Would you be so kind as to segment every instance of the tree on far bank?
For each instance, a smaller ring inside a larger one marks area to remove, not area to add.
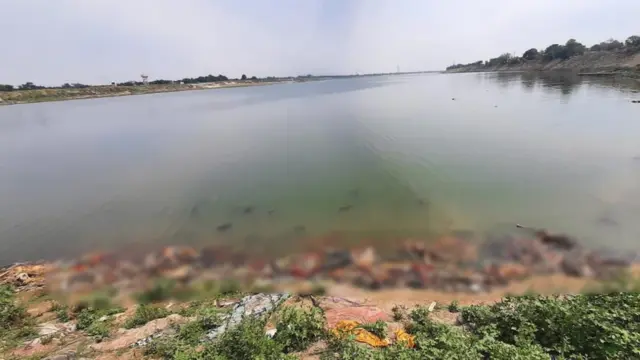
[[[574,39],[569,39],[565,45],[566,53],[567,58],[577,55],[583,55],[586,50],[586,46],[585,46],[581,43],[578,42]]]
[[[0,84],[0,91],[13,91],[15,89],[13,85],[5,84]]]
[[[553,44],[549,46],[544,50],[543,56],[545,60],[549,61],[557,59],[565,59],[569,57],[568,54],[566,47],[562,45],[557,44]]]
[[[228,81],[228,78],[225,76],[220,74],[216,76],[210,74],[206,76],[202,76],[195,78],[186,78],[182,79],[183,84],[204,83],[213,82]]]
[[[242,74],[241,79],[242,80],[247,80],[247,76],[244,74]]]
[[[640,36],[636,35],[633,35],[626,39],[625,44],[626,46],[633,47],[640,46]]]
[[[18,89],[21,90],[29,90],[40,89],[44,89],[44,87],[35,85],[33,82],[26,82],[26,83],[19,86]]]
[[[565,60],[577,55],[582,55],[587,51],[587,47],[581,43],[574,39],[569,39],[564,45],[558,44],[553,44],[543,49],[538,49],[532,48],[524,52],[522,57],[516,57],[506,53],[483,62],[479,61],[474,63],[462,64],[454,64],[445,69],[452,70],[468,67],[472,69],[497,67],[504,65],[516,65],[521,63],[525,60],[540,60],[544,62],[555,60]],[[634,53],[640,50],[640,35],[633,35],[626,39],[624,44],[620,41],[611,38],[598,44],[593,45],[588,49],[591,51],[624,51],[628,54]]]
[[[534,48],[531,48],[523,53],[522,58],[526,60],[534,60],[538,58],[539,54],[538,50]]]
[[[149,83],[153,85],[167,85],[172,83],[174,81],[163,79],[158,79],[150,82]]]

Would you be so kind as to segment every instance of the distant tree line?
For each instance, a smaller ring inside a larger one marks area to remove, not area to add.
[[[563,45],[557,44],[553,44],[542,50],[532,48],[524,52],[521,57],[506,53],[486,61],[478,61],[466,64],[455,64],[445,68],[448,70],[472,66],[478,68],[486,68],[504,65],[515,65],[523,63],[527,61],[538,61],[549,62],[553,60],[565,60],[577,55],[581,55],[586,52],[609,51],[627,51],[630,53],[640,51],[640,36],[634,35],[626,39],[624,43],[614,39],[610,39],[606,41],[594,45],[589,48],[574,39],[570,39]]]
[[[44,86],[36,85],[32,82],[27,82],[23,84],[16,87],[12,85],[4,84],[0,84],[0,91],[28,90],[49,89],[58,89],[85,88],[89,87],[89,85],[78,83],[74,83],[72,84],[66,83],[60,86],[56,86],[48,87]]]
[[[221,82],[233,80],[238,81],[267,82],[271,82],[286,79],[295,79],[292,77],[280,78],[272,76],[261,78],[254,76],[249,77],[245,74],[243,74],[237,79],[231,79],[224,75],[220,74],[216,76],[209,74],[210,75],[191,78],[184,78],[180,80],[173,80],[159,79],[147,82],[152,85],[166,85],[178,83],[187,84],[210,83]],[[43,89],[77,89],[90,87],[91,86],[79,83],[66,83],[60,86],[47,87],[36,85],[32,82],[28,82],[18,86],[0,84],[0,91],[28,90]],[[141,86],[145,84],[141,81],[125,81],[127,82],[113,83],[111,84],[124,87],[133,86]],[[301,75],[294,78],[302,79],[310,79],[316,77],[310,74],[305,75]],[[337,76],[341,78],[346,76]]]
[[[150,81],[149,84],[156,85],[166,85],[175,83],[192,84],[216,82],[229,81],[230,79],[226,76],[220,74],[216,76],[210,74],[206,76],[201,76],[194,78],[184,78],[180,80],[169,80],[161,79]],[[32,82],[27,82],[27,83],[17,86],[6,84],[0,84],[0,91],[28,90],[43,89],[73,89],[86,88],[90,86],[85,84],[75,83],[70,84],[66,83],[60,86],[49,87],[36,85]],[[249,78],[244,73],[239,80],[245,81],[249,80],[252,81],[272,81],[276,79],[275,77],[267,77],[261,80],[254,76]],[[125,81],[127,82],[116,83],[117,86],[140,86],[144,83],[140,81]]]

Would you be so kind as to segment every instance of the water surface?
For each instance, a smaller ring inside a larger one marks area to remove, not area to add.
[[[624,84],[566,77],[513,74],[432,74],[415,76],[373,77],[244,88],[222,89],[0,107],[0,263],[73,255],[96,248],[112,248],[131,243],[184,243],[196,245],[225,242],[256,251],[289,252],[316,237],[339,231],[349,240],[388,243],[407,236],[428,237],[453,229],[482,230],[519,223],[573,233],[591,244],[630,248],[640,247],[640,106],[629,101],[640,96]],[[226,232],[216,229],[227,222],[233,225]]]

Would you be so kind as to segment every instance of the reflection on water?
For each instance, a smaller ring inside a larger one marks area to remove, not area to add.
[[[627,247],[636,246],[640,228],[636,220],[640,212],[640,155],[638,107],[630,103],[632,85],[610,79],[589,79],[570,75],[487,73],[363,78],[270,86],[0,107],[0,263],[75,254],[97,247],[109,248],[134,243],[176,243],[199,244],[225,242],[257,251],[283,252],[340,234],[341,241],[388,243],[407,236],[426,237],[454,229],[486,230],[500,224],[520,223],[571,232],[591,242]]]

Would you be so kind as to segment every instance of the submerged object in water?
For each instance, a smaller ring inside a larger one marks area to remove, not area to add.
[[[536,229],[531,227],[527,227],[516,223],[516,227],[529,230],[534,231],[535,235],[539,238],[541,242],[547,245],[555,247],[559,249],[566,250],[574,249],[577,245],[577,241],[571,237],[567,235],[561,234],[550,234],[547,230],[543,229]]]
[[[194,218],[195,218],[199,217],[200,213],[198,205],[194,205],[191,210],[189,216],[189,217]]]
[[[231,222],[227,222],[222,224],[218,226],[217,225],[217,230],[223,232],[229,230],[233,226]]]
[[[345,205],[340,207],[338,210],[340,212],[345,212],[350,210],[354,207],[353,206],[349,204],[350,205]]]

